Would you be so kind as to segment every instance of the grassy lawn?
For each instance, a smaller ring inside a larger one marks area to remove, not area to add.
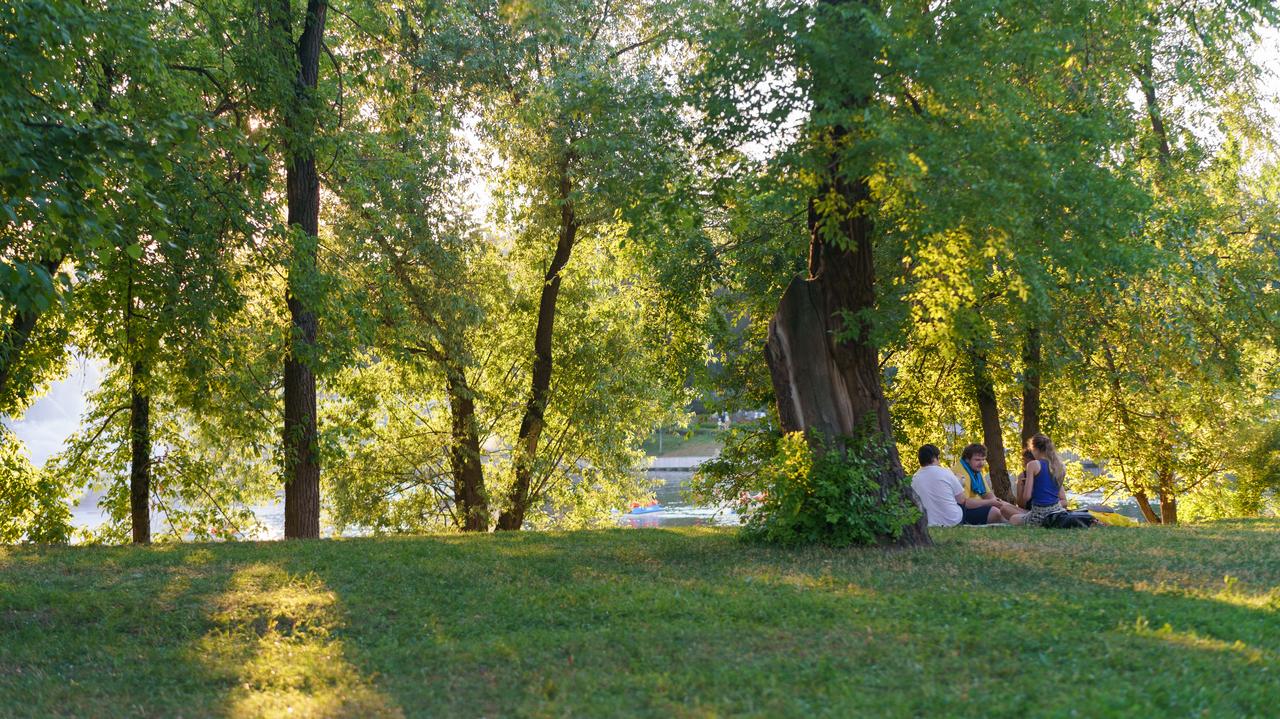
[[[937,548],[922,551],[828,550],[783,551],[742,545],[725,529],[644,530],[115,548],[0,548],[0,717],[289,716],[359,717],[596,716],[710,717],[715,716],[1277,716],[1280,702],[1280,521],[1252,521],[1172,529],[1153,527],[1062,532],[1007,529],[936,531]]]
[[[674,457],[703,457],[717,455],[722,448],[721,431],[713,427],[699,426],[689,430],[676,430],[664,429],[661,433],[662,437],[661,448],[658,441],[658,433],[654,433],[642,444],[642,448],[649,456]]]

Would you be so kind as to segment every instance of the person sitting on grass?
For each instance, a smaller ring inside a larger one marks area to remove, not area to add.
[[[1026,464],[1026,476],[1030,479],[1022,484],[1019,502],[1029,501],[1029,511],[1025,516],[1024,523],[1029,526],[1041,526],[1048,515],[1064,511],[1066,499],[1064,484],[1065,468],[1050,438],[1042,434],[1036,434],[1028,440],[1028,448],[1035,458]]]
[[[1014,518],[1025,512],[1020,508],[995,496],[987,479],[982,473],[986,466],[987,451],[985,445],[974,443],[964,447],[959,464],[960,469],[964,476],[962,480],[967,478],[965,489],[967,496],[971,498],[975,497],[995,501],[1005,520],[1014,524]]]
[[[912,478],[911,486],[920,498],[929,526],[955,526],[959,524],[978,525],[1005,523],[1005,519],[995,502],[999,501],[966,496],[963,486],[953,472],[939,464],[940,450],[932,444],[927,444],[918,449],[918,457],[921,467]]]

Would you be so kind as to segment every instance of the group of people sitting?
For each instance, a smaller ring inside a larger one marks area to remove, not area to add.
[[[911,479],[912,488],[920,498],[929,526],[940,526],[1004,524],[1040,526],[1048,515],[1063,511],[1066,500],[1064,485],[1065,467],[1050,439],[1042,434],[1036,434],[1028,440],[1024,456],[1024,467],[1017,479],[1015,494],[1016,503],[1011,503],[996,497],[984,472],[987,465],[987,450],[983,444],[969,444],[961,454],[957,473],[940,464],[941,451],[935,446],[927,443],[918,450],[920,468]],[[962,480],[958,473],[966,475]]]

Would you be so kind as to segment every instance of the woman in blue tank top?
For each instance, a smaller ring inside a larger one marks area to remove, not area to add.
[[[1026,516],[1025,525],[1034,526],[1041,525],[1046,516],[1064,510],[1065,496],[1064,482],[1065,476],[1065,468],[1051,440],[1043,434],[1037,434],[1028,441],[1028,448],[1035,458],[1026,464],[1026,476],[1031,480],[1023,483],[1018,504],[1028,503],[1030,511]]]

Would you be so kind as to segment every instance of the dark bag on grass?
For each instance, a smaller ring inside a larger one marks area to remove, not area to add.
[[[1098,522],[1089,511],[1073,511],[1065,510],[1050,514],[1043,519],[1042,526],[1049,528],[1061,528],[1065,529],[1078,528],[1089,528]]]

